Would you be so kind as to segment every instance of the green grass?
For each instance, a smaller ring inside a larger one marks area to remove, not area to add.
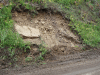
[[[78,34],[81,35],[81,39],[82,38],[84,43],[86,44],[94,47],[99,46],[100,39],[100,35],[98,34],[100,34],[99,27],[98,25],[95,25],[84,23],[80,21],[72,21],[75,23],[73,24],[70,23],[70,27],[71,25],[74,29],[74,30],[78,31]]]
[[[42,44],[39,45],[39,51],[41,52],[39,56],[35,59],[35,61],[42,60],[44,60],[44,57],[48,51],[46,48],[46,44],[42,41]]]
[[[12,16],[11,12],[13,7],[20,8],[20,5],[24,6],[25,8],[31,11],[33,10],[35,13],[35,8],[33,7],[29,4],[30,2],[32,0],[28,0],[27,3],[28,1],[28,5],[26,2],[25,4],[25,0],[10,0],[10,4],[7,6],[1,6],[4,8],[0,9],[0,48],[4,49],[5,50],[1,52],[3,52],[8,53],[6,57],[6,55],[0,56],[0,58],[5,59],[11,58],[13,60],[17,58],[14,58],[15,54],[15,50],[18,49],[19,50],[23,50],[19,52],[27,51],[26,50],[27,48],[30,49],[30,45],[27,44],[29,43],[24,43],[23,39],[21,37],[18,33],[14,31],[14,27],[13,24],[14,26],[14,21],[12,20]],[[33,3],[37,2],[35,3],[40,3],[41,0],[33,0]]]
[[[33,60],[32,57],[26,57],[25,60],[27,62],[29,62]]]
[[[72,11],[70,14],[70,19],[71,21],[69,25],[73,27],[71,28],[75,28],[73,29],[76,30],[81,37],[81,39],[84,41],[82,42],[93,47],[100,47],[99,42],[100,44],[100,30],[99,32],[100,24],[100,20],[97,14],[98,12],[98,8],[96,7],[96,3],[89,2],[87,7],[85,3],[84,3],[78,6],[77,7],[77,8],[74,6],[74,10],[73,11],[71,7],[70,11]],[[90,7],[90,5],[94,5],[92,10]],[[79,6],[81,8],[81,12],[80,10],[79,8],[78,10]]]
[[[0,47],[3,48],[7,47],[9,49],[5,50],[9,52],[9,56],[12,57],[13,57],[15,53],[15,49],[18,48],[20,48],[22,51],[22,49],[26,49],[27,48],[26,43],[25,44],[23,40],[18,33],[14,31],[13,27],[13,23],[11,11],[12,9],[12,5],[7,6],[9,7],[4,6],[0,11]]]
[[[57,2],[64,5],[77,4],[81,3],[85,0],[54,0],[52,1]]]
[[[51,0],[58,3],[65,14],[66,14],[65,17],[70,19],[71,21],[69,25],[75,30],[76,30],[81,37],[81,40],[82,38],[84,44],[89,45],[93,47],[100,47],[99,42],[100,44],[100,30],[99,32],[100,24],[100,20],[97,14],[99,11],[98,6],[97,8],[97,3],[100,3],[100,1],[96,0],[95,1],[91,0],[85,0],[87,1],[83,0]]]

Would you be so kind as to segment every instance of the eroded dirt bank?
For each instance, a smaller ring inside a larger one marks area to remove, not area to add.
[[[39,29],[40,35],[40,37],[30,37],[32,38],[25,36],[21,35],[23,39],[25,42],[27,41],[31,42],[31,50],[28,51],[18,56],[18,60],[14,68],[3,69],[0,71],[1,75],[9,75],[13,74],[14,75],[18,74],[22,75],[27,74],[25,75],[32,73],[30,72],[35,72],[33,75],[40,75],[40,73],[44,70],[44,73],[41,75],[45,75],[44,74],[47,68],[54,70],[51,68],[61,68],[62,64],[63,66],[67,65],[66,66],[70,64],[74,64],[80,62],[84,62],[88,60],[95,59],[100,56],[100,50],[95,48],[90,49],[92,50],[82,51],[82,47],[83,47],[80,40],[78,35],[77,35],[71,31],[69,26],[68,25],[69,21],[65,20],[59,13],[49,13],[46,11],[40,10],[42,11],[39,11],[38,15],[35,15],[34,18],[27,12],[20,12],[14,11],[12,14],[13,17],[12,17],[15,22],[15,25],[24,26],[29,26],[33,28]],[[40,43],[41,45],[43,41],[44,42],[47,49],[48,51],[49,49],[49,53],[48,53],[44,56],[45,60],[42,62],[38,64],[34,63],[35,57],[36,57],[41,53],[38,51],[39,45]],[[29,62],[26,62],[25,59],[27,57],[32,57],[33,61]],[[38,70],[39,72],[38,74],[37,72]],[[45,65],[41,65],[44,64],[45,62]],[[41,70],[42,68],[43,70]],[[54,75],[56,75],[55,73]],[[29,66],[30,65],[32,66]],[[28,67],[25,67],[26,66]]]
[[[39,10],[38,13],[38,15],[36,15],[33,17],[27,12],[20,12],[14,11],[12,14],[13,17],[11,18],[15,21],[15,25],[14,26],[18,25],[24,27],[22,26],[27,26],[37,29],[39,29],[40,35],[40,37],[30,37],[32,38],[25,36],[24,37],[22,33],[23,40],[26,42],[28,41],[32,44],[40,45],[41,44],[45,43],[45,46],[50,52],[51,53],[46,55],[47,60],[50,60],[54,58],[52,57],[57,58],[55,57],[60,56],[65,55],[65,56],[69,54],[73,54],[77,52],[80,52],[82,49],[82,45],[78,35],[74,33],[71,31],[69,26],[68,25],[69,21],[65,20],[61,15],[60,13],[51,13],[46,10]],[[36,55],[37,56],[40,53],[36,51],[38,51],[38,47],[32,46],[29,54],[23,58],[23,61],[25,61],[25,57],[32,57],[34,60]],[[27,32],[26,30],[22,32]]]
[[[39,29],[41,36],[40,35],[41,39],[37,38],[26,38],[23,40],[28,41],[29,41],[33,44],[39,44],[41,40],[45,42],[49,48],[51,48],[55,46],[63,46],[63,45],[71,48],[74,47],[78,47],[82,48],[80,47],[81,45],[79,39],[79,37],[72,32],[71,31],[68,25],[69,21],[63,19],[63,18],[59,13],[55,13],[51,14],[53,13],[48,13],[45,11],[41,10],[41,12],[40,10],[37,16],[36,14],[34,18],[32,18],[32,17],[29,13],[25,12],[21,12],[17,13],[19,12],[14,12],[13,15],[13,19],[16,23],[15,24],[22,26],[29,26],[34,28]]]

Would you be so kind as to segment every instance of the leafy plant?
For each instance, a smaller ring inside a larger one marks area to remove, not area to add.
[[[33,57],[26,57],[25,60],[27,62],[34,60],[31,58]]]
[[[46,46],[44,42],[43,43],[39,45],[39,49],[41,52],[39,58],[40,60],[44,60],[43,56],[47,53],[47,49],[45,48]]]
[[[51,0],[60,4],[58,5],[61,5],[61,9],[62,9],[65,14],[66,12],[66,18],[70,19],[71,20],[69,25],[75,30],[76,30],[81,37],[81,39],[84,41],[82,42],[93,47],[100,47],[99,42],[100,44],[100,38],[98,37],[100,37],[99,33],[100,33],[99,29],[100,27],[99,23],[100,19],[98,17],[96,13],[98,12],[98,10],[95,5],[97,4],[95,2],[97,1],[93,2],[93,0]],[[91,7],[89,8],[93,10],[90,10],[89,10],[86,8]],[[87,7],[86,4],[88,3],[89,3]],[[67,7],[67,11],[66,9]]]
[[[54,2],[57,2],[64,5],[76,4],[77,5],[85,1],[83,0],[54,0]]]
[[[44,60],[44,57],[48,51],[47,52],[46,45],[43,41],[42,44],[39,45],[39,51],[41,52],[39,56],[35,59],[35,61],[40,60]]]
[[[88,45],[95,47],[95,46],[99,46],[100,38],[99,40],[100,34],[99,36],[100,31],[98,30],[99,26],[100,25],[95,25],[86,23],[79,21],[77,21],[72,18],[71,17],[72,22],[73,22],[75,23],[70,23],[70,27],[71,25],[77,32],[78,30],[78,34],[82,36],[80,37],[84,40],[82,41]]]
[[[26,42],[25,44],[22,38],[21,38],[19,34],[14,31],[13,26],[13,20],[11,19],[12,17],[11,13],[12,7],[12,5],[7,6],[9,7],[4,6],[0,11],[0,47],[3,48],[7,47],[9,48],[5,50],[8,51],[11,58],[13,57],[15,53],[15,49],[17,48],[24,49],[25,49],[29,46],[26,46]]]

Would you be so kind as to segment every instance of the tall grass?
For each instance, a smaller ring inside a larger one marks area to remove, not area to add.
[[[13,28],[13,20],[11,19],[12,17],[11,13],[12,7],[10,4],[8,7],[4,6],[0,11],[0,47],[3,48],[7,47],[8,49],[7,50],[9,53],[10,56],[13,52],[14,54],[14,49],[17,48],[21,48],[21,49],[26,48],[25,44],[26,45],[23,40],[18,33],[15,32]]]
[[[77,3],[81,3],[85,0],[54,0],[52,1],[57,2],[64,5],[68,5]]]
[[[100,47],[99,42],[100,44],[100,30],[99,32],[100,26],[100,20],[97,14],[95,13],[98,13],[98,8],[96,8],[97,4],[100,3],[100,1],[98,0],[93,0],[95,1],[91,0],[51,0],[57,3],[59,3],[59,5],[63,5],[61,7],[66,14],[67,19],[68,18],[70,18],[71,21],[69,25],[76,30],[81,37],[81,38],[83,41],[83,43],[94,47]],[[89,17],[91,17],[90,23],[88,23],[89,18],[90,19]],[[67,6],[67,10],[66,8]],[[89,8],[91,9],[88,9]],[[94,21],[96,22],[93,22]]]

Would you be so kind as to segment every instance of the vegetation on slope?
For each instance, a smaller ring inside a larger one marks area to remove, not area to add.
[[[58,2],[62,7],[62,8],[66,14],[66,18],[70,18],[71,21],[69,25],[75,30],[76,30],[81,37],[81,38],[83,41],[83,43],[89,45],[93,47],[100,47],[99,42],[100,44],[100,36],[99,32],[100,33],[99,29],[100,27],[100,22],[99,24],[100,20],[99,18],[100,16],[100,4],[99,6],[100,1],[98,0],[53,0],[54,2]]]
[[[81,37],[82,40],[84,44],[89,45],[93,47],[100,47],[99,42],[100,44],[100,18],[99,20],[100,14],[100,4],[99,6],[100,1],[98,0],[10,0],[8,6],[1,6],[4,8],[0,9],[0,49],[2,49],[6,51],[4,52],[8,52],[10,57],[12,58],[13,57],[15,53],[15,49],[18,48],[20,49],[18,50],[24,50],[30,47],[29,46],[29,45],[23,42],[23,40],[18,33],[15,32],[13,28],[13,22],[11,13],[12,9],[12,8],[17,7],[15,8],[20,8],[20,5],[31,11],[32,11],[36,12],[34,7],[33,7],[29,4],[33,3],[36,3],[42,5],[42,7],[47,8],[48,8],[48,3],[50,3],[54,5],[58,4],[57,5],[56,8],[60,8],[65,15],[64,16],[69,19],[70,19],[70,24],[68,25],[72,27],[72,29],[73,29],[78,32],[78,33]],[[0,58],[2,58],[6,59],[8,57],[2,56]]]

